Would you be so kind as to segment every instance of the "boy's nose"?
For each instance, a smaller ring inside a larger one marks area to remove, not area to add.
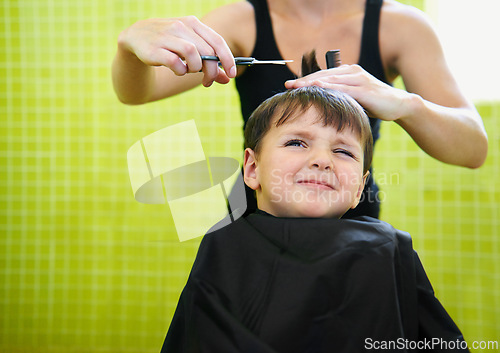
[[[331,151],[321,151],[315,150],[317,151],[312,151],[310,160],[310,164],[311,168],[315,168],[321,170],[333,170],[333,163],[331,153]]]

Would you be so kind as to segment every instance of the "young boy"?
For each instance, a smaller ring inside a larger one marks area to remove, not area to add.
[[[286,217],[339,218],[348,210],[357,206],[368,175],[373,153],[373,142],[369,123],[363,110],[352,98],[333,91],[327,92],[316,87],[306,90],[290,91],[264,103],[256,110],[246,126],[245,135],[244,178],[246,184],[256,192],[258,208],[275,216]]]
[[[357,352],[381,349],[400,352],[424,350],[445,351],[467,351],[467,347],[459,330],[436,298],[408,235],[381,221],[367,217],[351,220],[338,219],[349,209],[357,205],[370,168],[373,146],[368,118],[355,100],[343,94],[315,87],[306,87],[279,94],[265,101],[251,116],[245,130],[244,180],[256,192],[258,211],[206,236],[203,240],[186,286],[183,292],[161,352],[245,352],[252,353]]]

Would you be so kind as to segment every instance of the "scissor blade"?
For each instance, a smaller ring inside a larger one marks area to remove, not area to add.
[[[251,63],[254,64],[273,64],[282,65],[286,65],[286,63],[293,62],[293,60],[255,60]]]
[[[235,64],[238,65],[243,65],[264,64],[273,64],[284,65],[289,62],[293,62],[293,60],[258,60],[254,58],[250,57],[235,57]],[[201,60],[219,61],[219,65],[220,63],[219,58],[216,56],[201,56]]]

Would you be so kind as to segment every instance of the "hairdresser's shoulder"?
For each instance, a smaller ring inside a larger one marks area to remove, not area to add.
[[[235,56],[249,56],[248,50],[252,50],[256,35],[255,16],[253,6],[247,1],[238,1],[236,2],[221,6],[211,11],[202,18],[202,22],[204,23],[221,35],[225,39]],[[246,48],[247,45],[252,46],[252,48]]]
[[[390,0],[385,0],[382,9],[380,27],[379,31],[381,51],[385,61],[393,69],[400,73],[407,67],[413,67],[415,60],[419,60],[423,57],[422,52],[433,54],[439,53],[440,49],[439,40],[433,25],[426,13],[412,6],[403,4],[396,1]]]
[[[246,1],[238,1],[220,6],[216,8],[208,13],[203,17],[206,22],[217,21],[234,21],[249,18],[254,21],[254,11],[253,7],[250,2]]]
[[[404,4],[394,0],[385,0],[382,8],[381,21],[382,25],[398,26],[398,32],[403,31],[404,34],[417,28],[425,28],[432,27],[431,22],[427,14],[421,10],[413,6]]]

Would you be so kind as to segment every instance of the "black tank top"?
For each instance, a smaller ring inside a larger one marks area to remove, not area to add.
[[[286,65],[255,65],[247,67],[243,74],[235,79],[236,87],[239,93],[242,114],[245,124],[253,111],[265,100],[275,94],[287,90],[284,86],[285,81],[297,78]],[[365,14],[363,24],[360,55],[358,64],[375,77],[383,82],[388,83],[382,63],[379,47],[379,30],[380,12],[384,0],[366,0]],[[276,43],[268,7],[267,0],[247,0],[254,6],[256,26],[256,43],[251,56],[261,60],[283,60]],[[355,210],[351,210],[345,215],[349,218],[361,215],[368,215],[378,218],[380,203],[378,199],[378,189],[371,176],[367,182],[360,204]],[[379,137],[380,123],[379,119],[370,118],[370,122],[374,144]],[[247,197],[252,197],[250,192]]]

